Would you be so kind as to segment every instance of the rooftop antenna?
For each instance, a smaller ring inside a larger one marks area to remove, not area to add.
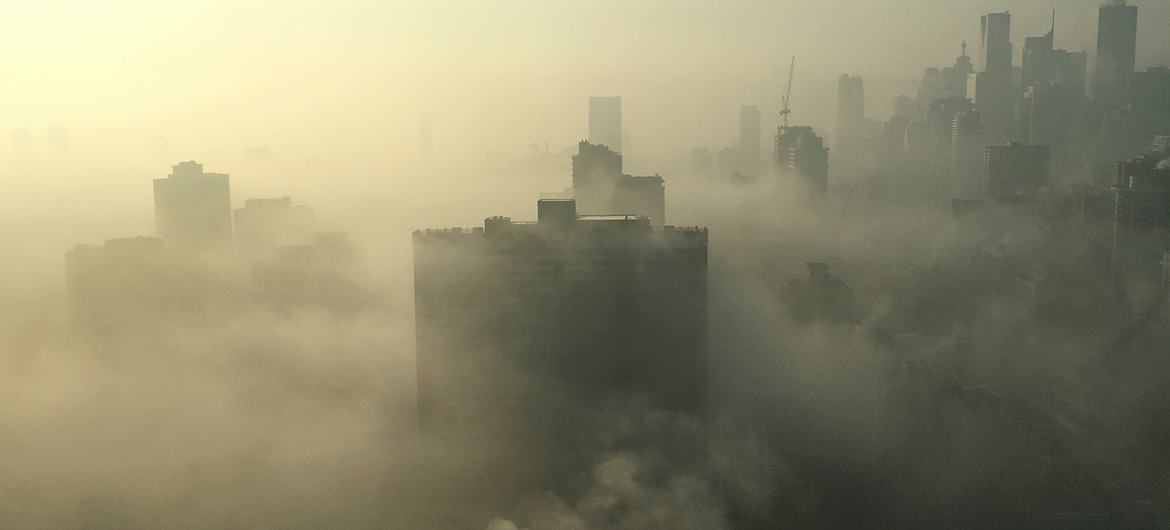
[[[791,61],[789,74],[786,92],[782,99],[782,109],[780,113],[782,120],[782,128],[787,129],[789,125],[789,115],[791,114],[790,103],[795,63],[795,56],[793,56]]]

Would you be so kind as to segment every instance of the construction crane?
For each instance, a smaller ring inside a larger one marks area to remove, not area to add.
[[[791,114],[790,101],[792,90],[793,79],[795,63],[795,56],[793,56],[791,62],[786,92],[782,99],[782,109],[780,113],[782,120],[782,128],[787,129],[789,125],[789,115]]]

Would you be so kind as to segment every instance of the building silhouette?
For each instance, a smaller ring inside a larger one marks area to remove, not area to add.
[[[759,171],[761,162],[762,136],[761,115],[757,105],[741,105],[739,119],[739,133],[738,146],[739,162],[736,171],[754,176]]]
[[[983,188],[982,184],[986,158],[984,149],[987,144],[980,112],[976,108],[972,107],[956,113],[952,125],[952,152],[951,159],[953,166],[952,177],[958,186],[961,196],[969,198],[981,194]]]
[[[168,245],[178,248],[202,251],[221,250],[230,246],[232,239],[232,215],[230,197],[229,178],[228,174],[204,173],[202,164],[189,161],[174,165],[170,176],[153,180],[156,228],[158,235],[167,241]]]
[[[1127,5],[1126,0],[1110,0],[1099,8],[1096,59],[1093,96],[1098,107],[1106,112],[1114,111],[1125,106],[1128,99],[1130,84],[1135,69],[1138,7]]]
[[[293,204],[290,197],[259,199],[247,199],[243,208],[234,210],[234,232],[237,248],[246,253],[258,253],[282,246],[302,244],[313,229],[313,211],[306,206]]]
[[[1113,187],[1114,202],[1112,264],[1114,281],[1122,290],[1123,297],[1134,307],[1151,302],[1141,298],[1157,291],[1160,280],[1160,264],[1164,251],[1170,248],[1170,168],[1161,163],[1161,156],[1150,156],[1119,163],[1116,183]]]
[[[621,96],[609,96],[605,97],[589,97],[589,142],[595,145],[602,145],[617,153],[623,152],[624,148],[623,144],[621,102]]]
[[[778,129],[775,144],[774,156],[781,178],[794,179],[804,185],[816,196],[820,197],[826,193],[828,184],[828,165],[829,149],[825,147],[823,139],[817,135],[811,127],[803,126],[791,126]]]
[[[1012,54],[1013,46],[1010,40],[1011,17],[1008,12],[985,14],[981,22],[981,49],[978,72],[972,75],[968,87],[968,96],[974,100],[981,114],[985,132],[989,143],[1005,143],[1013,139],[1014,111]]]
[[[665,181],[659,176],[632,176],[623,174],[622,155],[604,146],[581,141],[578,147],[578,153],[572,158],[572,173],[573,191],[577,206],[582,212],[592,214],[628,214],[647,218],[655,228],[665,226]]]
[[[162,239],[149,237],[110,239],[102,245],[77,245],[66,254],[66,283],[72,321],[83,329],[100,334],[127,331],[148,332],[169,324],[192,321],[209,315],[210,303],[218,298],[222,302],[214,277],[200,261],[181,251],[167,247]]]
[[[1050,171],[1051,155],[1049,146],[1025,145],[1013,142],[1006,145],[992,145],[985,148],[984,186],[987,194],[992,197],[1007,195],[1035,193],[1047,185]]]
[[[633,216],[581,216],[572,199],[539,200],[537,222],[515,222],[505,217],[486,218],[483,228],[426,230],[414,232],[416,334],[417,338],[419,417],[424,426],[440,429],[535,420],[531,428],[548,433],[572,421],[573,406],[602,404],[620,395],[643,394],[661,406],[691,412],[700,410],[706,401],[707,237],[706,229],[653,228],[646,219]]]
[[[862,77],[843,74],[838,78],[838,93],[836,143],[838,156],[850,159],[858,159],[865,147],[867,137],[865,111],[864,84]]]

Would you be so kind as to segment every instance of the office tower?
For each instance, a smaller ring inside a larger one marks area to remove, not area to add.
[[[1149,116],[1154,129],[1151,135],[1165,135],[1170,134],[1170,67],[1162,67],[1150,68],[1143,72],[1135,72],[1132,77],[1130,95],[1130,107],[1132,111]]]
[[[277,247],[303,243],[312,230],[313,218],[312,210],[306,206],[293,204],[290,197],[264,199],[247,199],[243,208],[234,210],[234,231],[237,247],[247,253],[261,253]]]
[[[1104,116],[1102,124],[1098,172],[1098,177],[1108,177],[1111,168],[1116,168],[1117,163],[1147,154],[1152,141],[1159,135],[1170,135],[1170,68],[1160,67],[1132,74],[1129,103],[1126,108],[1108,113]]]
[[[974,66],[970,58],[967,53],[967,42],[963,41],[961,47],[961,55],[956,60],[953,66],[943,70],[943,74],[946,79],[947,89],[947,97],[952,97],[964,99],[968,97],[967,92],[967,85],[969,76],[975,72]]]
[[[69,147],[69,137],[68,130],[62,123],[57,123],[50,126],[46,133],[46,144],[51,152],[60,154],[68,151]]]
[[[632,176],[623,174],[622,156],[605,146],[580,141],[578,154],[573,156],[572,171],[574,196],[580,211],[591,214],[629,214],[648,218],[654,227],[665,226],[665,186],[661,176]]]
[[[154,192],[156,227],[159,236],[166,240],[168,245],[178,248],[205,251],[223,249],[230,245],[232,238],[232,227],[229,179],[228,174],[204,173],[202,164],[188,161],[174,165],[170,176],[153,180]]]
[[[953,167],[952,178],[958,186],[961,197],[971,198],[982,195],[982,186],[985,157],[984,149],[987,144],[980,114],[977,109],[971,107],[956,114],[952,126],[952,158]]]
[[[797,180],[802,183],[817,197],[823,196],[827,190],[829,149],[824,146],[824,142],[811,127],[803,126],[780,127],[775,140],[774,157],[781,177]]]
[[[622,135],[621,99],[619,95],[608,97],[589,97],[589,142],[595,145],[602,145],[617,153],[623,152]]]
[[[162,239],[146,237],[110,239],[101,246],[78,245],[66,254],[66,283],[73,322],[87,330],[100,333],[128,330],[147,332],[169,322],[187,322],[205,312],[213,295],[214,277],[198,261],[183,253],[166,247]]]
[[[1010,33],[1011,23],[1010,12],[985,14],[981,20],[981,52],[979,58],[979,72],[1010,72],[1012,65],[1012,46]]]
[[[549,433],[574,420],[574,413],[627,394],[643,394],[660,406],[694,413],[706,404],[707,230],[698,228],[654,230],[646,219],[629,216],[581,216],[573,200],[540,200],[536,223],[519,223],[505,217],[486,218],[483,228],[426,230],[414,232],[415,295],[419,417],[426,427],[440,429],[505,424],[515,433]]]
[[[970,102],[962,98],[946,98],[936,100],[931,104],[927,112],[927,124],[929,135],[929,148],[931,159],[930,172],[940,178],[951,174],[953,167],[952,157],[953,153],[952,140],[954,119],[956,115],[971,108]]]
[[[1098,107],[1106,113],[1124,107],[1128,97],[1129,87],[1135,67],[1138,6],[1128,6],[1125,0],[1111,0],[1099,8],[1094,90],[1094,99]]]
[[[968,96],[972,97],[980,111],[986,136],[990,143],[1005,143],[1013,138],[1014,112],[1014,101],[1012,85],[1012,44],[1010,40],[1010,28],[1011,18],[1009,12],[987,14],[982,17],[981,34],[981,53],[979,59],[979,72],[972,76],[973,83],[968,84]]]
[[[1113,187],[1114,203],[1112,262],[1114,279],[1131,308],[1142,308],[1155,301],[1148,300],[1149,294],[1160,291],[1157,287],[1161,280],[1160,263],[1165,250],[1170,249],[1170,169],[1161,164],[1161,157],[1152,155],[1119,164],[1116,183]]]
[[[984,182],[986,193],[993,197],[1005,195],[1035,193],[1046,185],[1049,177],[1050,155],[1050,146],[1023,145],[1013,142],[1006,145],[994,145],[985,147],[985,161]]]
[[[807,263],[808,278],[786,279],[781,288],[781,297],[787,306],[793,319],[799,321],[824,321],[848,324],[854,321],[854,294],[850,286],[841,279],[831,276],[827,263]]]
[[[761,115],[757,105],[742,105],[740,109],[739,122],[739,138],[738,142],[739,160],[737,171],[749,174],[755,174],[759,171],[761,158],[761,146],[762,138]]]
[[[863,79],[859,76],[852,76],[844,74],[839,77],[838,84],[837,127],[836,133],[838,155],[855,158],[865,142],[865,107]]]
[[[1055,15],[1054,13],[1053,25],[1048,33],[1039,37],[1026,37],[1025,41],[1022,62],[1022,86],[1026,88],[1032,86],[1049,82],[1053,75],[1053,60],[1055,29]]]

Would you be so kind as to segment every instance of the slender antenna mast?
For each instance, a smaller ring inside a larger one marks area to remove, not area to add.
[[[789,124],[789,115],[791,114],[790,103],[795,63],[795,56],[793,56],[791,61],[789,74],[786,92],[782,99],[782,109],[780,113],[782,120],[783,128],[787,129]]]

